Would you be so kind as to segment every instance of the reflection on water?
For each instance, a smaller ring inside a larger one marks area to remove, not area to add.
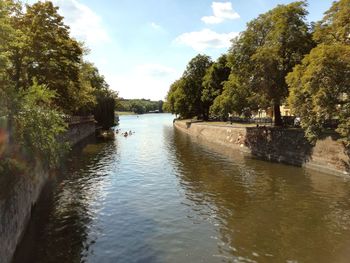
[[[350,255],[350,182],[341,178],[317,173],[294,167],[255,160],[233,152],[221,154],[228,149],[214,148],[218,153],[214,152],[212,146],[200,144],[189,137],[174,130],[172,126],[172,116],[164,114],[121,117],[121,131],[136,131],[132,136],[125,138],[119,134],[114,141],[91,143],[75,152],[45,194],[36,209],[28,231],[16,255],[15,262],[348,262]]]

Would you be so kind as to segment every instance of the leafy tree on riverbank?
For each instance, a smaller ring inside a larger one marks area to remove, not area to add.
[[[240,80],[235,74],[231,74],[228,81],[225,81],[223,91],[220,95],[216,97],[213,104],[210,109],[211,114],[215,116],[219,116],[223,120],[227,119],[229,113],[236,113],[239,117],[243,112],[243,110],[247,108],[252,107],[253,104],[249,101],[250,96],[249,91],[240,81]]]
[[[207,118],[209,108],[207,103],[203,103],[202,99],[203,91],[203,84],[204,78],[209,68],[212,64],[212,62],[209,56],[199,54],[199,55],[190,60],[181,78],[173,83],[167,95],[167,99],[168,103],[166,107],[168,107],[173,113],[180,114],[184,118],[198,117],[199,118]],[[203,100],[206,102],[207,98],[203,96]]]
[[[275,122],[275,125],[281,125],[281,119],[280,106],[288,95],[288,87],[285,80],[286,75],[290,72],[296,64],[300,63],[305,54],[309,52],[313,45],[310,32],[307,24],[304,19],[307,14],[304,2],[295,2],[287,5],[280,5],[266,13],[261,15],[247,24],[247,28],[238,38],[234,40],[233,45],[229,53],[229,59],[232,66],[232,72],[241,78],[242,82],[249,89],[251,94],[258,94],[263,100],[260,104],[265,104],[267,102],[273,106]]]
[[[86,62],[81,63],[80,78],[80,83],[83,87],[81,92],[85,92],[80,95],[80,97],[85,100],[82,102],[79,110],[81,115],[93,114],[98,125],[104,129],[108,129],[115,126],[115,115],[114,111],[116,106],[117,92],[110,91],[108,83],[105,80],[104,76],[101,75],[96,67],[92,63]]]
[[[0,1],[0,123],[0,171],[2,166],[11,167],[20,160],[25,160],[32,165],[38,160],[48,167],[57,166],[59,158],[66,148],[65,143],[59,140],[67,126],[63,119],[66,114],[90,114],[99,112],[100,119],[109,123],[102,126],[108,128],[114,125],[114,113],[116,94],[109,89],[108,85],[92,64],[83,61],[83,45],[70,36],[69,27],[64,24],[63,17],[58,14],[58,8],[48,1],[35,3],[24,7],[20,2],[10,0]],[[96,108],[103,104],[103,111]]]
[[[11,17],[13,27],[20,35],[16,44],[10,48],[11,55],[10,57],[12,67],[9,72],[11,79],[15,82],[16,90],[26,89],[32,85],[34,78],[39,84],[45,84],[51,90],[56,92],[55,104],[68,113],[73,113],[78,109],[81,101],[80,96],[81,86],[79,82],[79,67],[82,60],[83,51],[81,45],[69,35],[69,27],[63,23],[63,17],[58,14],[57,9],[50,1],[45,2],[38,2],[31,5],[26,5],[25,10],[19,9],[15,15]]]
[[[293,72],[288,75],[287,80],[291,90],[289,101],[295,114],[301,117],[301,125],[305,130],[307,135],[311,140],[315,140],[322,132],[327,121],[335,120],[339,123],[337,132],[350,144],[350,25],[350,0],[343,0],[333,3],[332,7],[326,12],[324,17],[316,26],[314,34],[314,38],[319,44],[305,58],[302,63],[294,68]]]
[[[206,56],[200,55],[190,61],[182,78],[171,86],[167,96],[167,105],[173,112],[178,113],[184,118],[197,117],[207,119],[210,107],[213,114],[225,115],[233,111],[240,115],[244,108],[250,109],[273,107],[274,113],[275,125],[282,125],[280,105],[284,102],[289,93],[285,78],[295,65],[301,62],[305,54],[309,52],[314,45],[309,27],[305,20],[307,14],[305,2],[300,1],[285,5],[280,5],[248,23],[247,28],[233,42],[232,46],[227,55],[228,63],[224,63],[226,56],[219,58],[218,62],[211,66],[211,61],[207,58],[206,68],[211,67],[205,74],[188,74],[199,59]],[[230,78],[227,80],[229,74],[231,74]]]
[[[227,64],[227,56],[222,54],[217,61],[213,63],[207,71],[204,77],[203,82],[203,87],[201,99],[203,106],[204,118],[207,119],[209,118],[209,110],[215,99],[218,96],[222,93],[225,81],[227,81],[231,71]]]
[[[32,86],[21,92],[21,106],[19,111],[15,118],[16,128],[14,132],[14,136],[16,139],[16,144],[21,147],[23,156],[30,162],[35,162],[37,158],[45,167],[57,167],[61,158],[66,152],[68,149],[68,144],[64,142],[58,142],[57,139],[66,129],[67,125],[65,123],[61,113],[52,105],[55,98],[55,92],[49,90],[46,86],[38,85],[35,81]]]

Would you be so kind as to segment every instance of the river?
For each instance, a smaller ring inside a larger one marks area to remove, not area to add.
[[[200,144],[173,128],[171,114],[151,114],[138,116],[121,116],[119,129],[126,131],[133,130],[134,134],[125,138],[119,133],[113,141],[92,141],[74,150],[66,164],[47,187],[35,209],[26,234],[15,255],[14,263],[33,262],[67,263],[74,262],[350,262],[350,181],[343,178],[310,171],[301,168],[266,162],[243,156],[239,153],[232,153],[228,156],[212,150],[211,146]]]

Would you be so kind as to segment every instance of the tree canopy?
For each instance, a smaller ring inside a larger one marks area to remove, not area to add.
[[[301,124],[310,140],[317,138],[325,128],[332,126],[346,141],[350,142],[350,106],[349,102],[350,92],[349,48],[350,44],[350,0],[340,0],[334,2],[321,21],[309,23],[306,21],[307,9],[307,1],[298,1],[284,5],[280,5],[250,21],[245,30],[241,32],[239,36],[232,40],[232,45],[226,54],[221,55],[216,62],[212,63],[210,58],[199,55],[190,61],[182,77],[176,81],[170,86],[164,106],[169,111],[179,114],[183,118],[197,117],[208,120],[208,116],[226,119],[229,114],[243,116],[245,112],[262,109],[273,110],[275,125],[282,125],[280,105],[284,104],[290,107],[295,116],[301,117]]]
[[[208,114],[209,105],[204,105],[202,98],[204,86],[203,85],[204,78],[208,70],[212,64],[211,58],[208,56],[199,54],[195,57],[191,59],[186,68],[181,78],[173,83],[167,95],[167,100],[169,104],[169,107],[172,112],[180,115],[185,118],[195,117],[206,118]],[[205,97],[203,97],[205,102]]]
[[[64,149],[64,143],[58,140],[65,128],[64,115],[82,114],[83,115],[94,114],[99,124],[106,128],[114,126],[114,111],[117,94],[112,92],[102,76],[94,65],[83,60],[85,46],[70,36],[70,28],[64,24],[63,17],[59,15],[58,10],[50,1],[38,2],[31,5],[12,0],[0,1],[0,133],[5,134],[0,141],[0,155],[10,158],[17,154],[27,159],[39,159],[49,166],[54,166],[58,164],[58,159]]]
[[[288,95],[288,87],[285,81],[285,77],[293,68],[296,64],[300,63],[304,56],[309,52],[313,45],[310,31],[308,25],[305,20],[307,13],[304,2],[294,2],[287,5],[280,5],[248,23],[247,28],[234,42],[229,52],[229,60],[232,66],[232,73],[238,75],[244,85],[250,90],[252,95],[258,93],[263,100],[260,104],[268,104],[273,106],[274,112],[275,124],[280,126],[281,122],[280,106]]]
[[[326,12],[324,18],[315,26],[314,39],[319,43],[304,59],[301,64],[295,67],[292,73],[288,74],[287,81],[291,90],[289,100],[295,114],[301,117],[301,125],[305,128],[307,136],[314,141],[322,132],[326,126],[327,122],[336,121],[338,125],[337,131],[349,144],[350,140],[350,22],[350,0],[343,0],[333,3],[332,7]]]

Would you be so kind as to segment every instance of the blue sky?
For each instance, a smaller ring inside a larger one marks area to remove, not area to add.
[[[87,58],[96,65],[105,77],[111,88],[118,91],[121,97],[130,98],[164,99],[167,91],[171,83],[180,77],[189,60],[199,53],[206,54],[215,59],[221,54],[226,52],[230,44],[229,40],[243,30],[247,22],[277,5],[293,2],[285,0],[241,0],[221,1],[193,0],[53,0],[54,3],[60,7],[60,12],[65,18],[67,23],[71,28],[71,34],[79,40],[84,41],[91,51]],[[331,6],[332,0],[310,0],[308,8],[309,13],[308,21],[316,21],[322,18],[324,12]],[[26,0],[31,4],[35,0]]]

